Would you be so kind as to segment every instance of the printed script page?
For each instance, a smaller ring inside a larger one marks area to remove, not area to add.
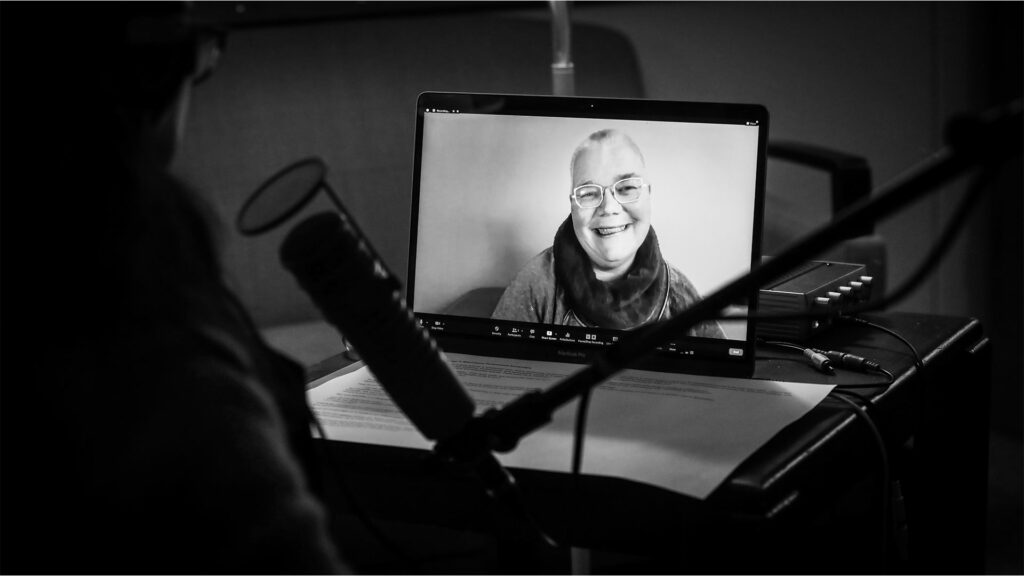
[[[828,385],[672,374],[627,369],[593,390],[587,422],[582,471],[589,474],[617,477],[647,483],[704,500],[741,463],[780,430],[813,408],[834,388]],[[361,361],[312,383],[307,395],[329,439],[430,450],[432,444],[420,435],[389,398]],[[547,388],[580,369],[580,365],[451,354],[447,358],[480,411],[505,404],[528,391]],[[576,401],[557,410],[551,423],[523,439],[514,451],[498,456],[505,466],[561,472],[570,471],[573,423]]]

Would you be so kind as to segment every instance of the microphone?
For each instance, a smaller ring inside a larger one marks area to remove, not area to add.
[[[280,249],[280,258],[329,323],[345,335],[375,375],[379,384],[423,436],[436,442],[473,435],[476,450],[435,452],[443,461],[470,464],[490,496],[501,502],[522,521],[515,524],[517,529],[527,531],[531,541],[547,548],[556,546],[527,508],[515,481],[490,450],[487,425],[474,417],[475,406],[434,341],[406,307],[400,283],[389,271],[346,210],[323,180],[324,164],[315,157],[292,165],[276,175],[256,192],[239,214],[238,225],[243,234],[254,235],[276,227],[306,204],[318,188],[325,188],[339,213],[318,213],[301,222],[286,237]],[[302,184],[314,184],[311,193]]]
[[[400,282],[388,271],[349,215],[326,212],[311,216],[298,225],[287,235],[280,249],[281,262],[296,278],[329,323],[345,335],[372,371],[385,391],[419,431],[430,440],[446,439],[459,431],[474,417],[474,404],[431,337],[417,322],[402,297]]]

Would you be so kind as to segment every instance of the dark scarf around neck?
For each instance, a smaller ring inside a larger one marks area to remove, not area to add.
[[[590,259],[575,234],[570,216],[558,227],[553,244],[554,269],[557,283],[564,289],[570,308],[584,324],[605,328],[630,329],[657,319],[668,291],[667,272],[653,227],[649,231],[626,275],[607,283],[597,279]]]

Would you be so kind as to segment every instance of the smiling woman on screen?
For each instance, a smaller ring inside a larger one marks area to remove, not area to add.
[[[578,145],[572,156],[570,167],[573,187],[570,196],[570,214],[557,230],[552,245],[530,260],[518,273],[504,292],[492,316],[496,319],[619,329],[628,329],[668,318],[682,311],[701,298],[684,274],[663,259],[655,232],[650,223],[652,207],[651,189],[642,152],[632,139],[621,131],[606,129],[592,133]],[[710,321],[694,326],[689,333],[695,337],[725,338],[717,322]]]

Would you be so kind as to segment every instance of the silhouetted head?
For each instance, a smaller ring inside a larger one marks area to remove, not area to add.
[[[54,102],[48,122],[59,121],[71,129],[86,130],[85,134],[64,135],[70,139],[120,140],[127,154],[164,164],[170,160],[181,138],[193,83],[207,76],[215,64],[223,43],[223,35],[191,22],[188,4],[181,2],[109,2],[105,3],[62,3],[42,7],[36,15],[40,22],[24,22],[39,27],[40,32],[31,46],[24,46],[25,55],[33,58],[33,84],[22,88],[39,91],[42,98]]]
[[[5,199],[17,201],[18,235],[26,244],[25,271],[18,275],[34,287],[27,296],[62,322],[93,322],[103,328],[115,317],[132,318],[134,313],[119,313],[130,298],[183,302],[170,292],[189,290],[214,274],[213,244],[206,213],[192,193],[167,171],[179,141],[193,84],[212,66],[219,48],[218,36],[192,24],[187,4],[179,2],[72,2],[68,3],[15,3],[4,7],[4,93],[5,169],[16,184],[4,189]],[[168,306],[150,305],[146,312],[174,311]]]

